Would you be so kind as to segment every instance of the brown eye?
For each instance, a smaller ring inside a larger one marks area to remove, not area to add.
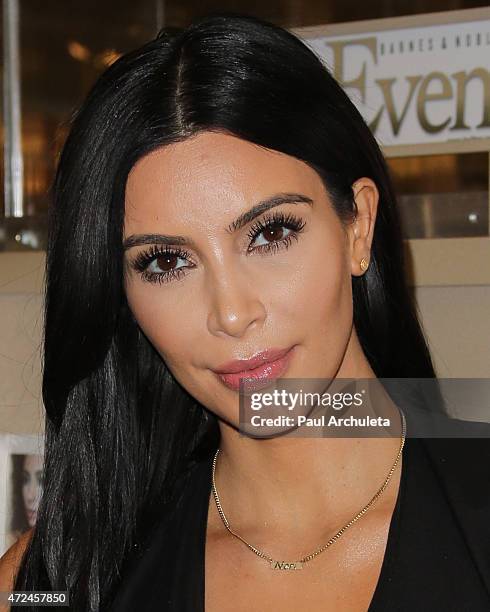
[[[264,227],[256,236],[253,243],[256,249],[263,249],[267,247],[274,247],[278,246],[280,242],[290,239],[294,233],[292,230],[278,223],[271,223]]]
[[[258,220],[251,228],[247,235],[248,235],[251,241],[247,251],[249,253],[255,252],[262,253],[275,252],[283,247],[288,248],[293,240],[297,240],[305,225],[303,220],[291,214],[286,215],[281,212],[276,212],[262,220]]]
[[[175,254],[164,254],[166,255],[161,255],[156,258],[155,261],[159,269],[164,272],[168,272],[172,270],[177,264],[179,257]]]
[[[146,251],[139,254],[134,260],[130,261],[130,265],[139,273],[144,281],[152,282],[161,284],[185,276],[187,269],[195,267],[192,261],[192,257],[188,251],[178,248],[159,247],[155,245]]]
[[[283,227],[281,226],[276,226],[270,225],[267,229],[262,232],[266,240],[270,240],[272,242],[277,240],[281,240],[283,237]]]
[[[146,269],[151,274],[171,274],[189,266],[179,264],[179,260],[184,261],[185,259],[182,253],[169,251],[156,254]]]

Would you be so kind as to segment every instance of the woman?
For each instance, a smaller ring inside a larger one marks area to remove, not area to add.
[[[39,501],[42,491],[42,456],[38,454],[11,454],[12,470],[12,505],[11,528],[7,538],[7,547],[17,541],[22,534],[36,524]]]
[[[489,609],[488,576],[483,576],[489,529],[478,512],[488,508],[488,446],[484,440],[425,441],[407,438],[399,407],[392,402],[389,413],[397,425],[396,436],[340,438],[240,435],[237,380],[245,373],[272,382],[275,375],[303,379],[434,378],[432,362],[406,284],[398,213],[382,153],[358,112],[318,59],[292,34],[256,19],[225,15],[201,19],[182,32],[164,31],[154,40],[119,59],[100,77],[76,117],[61,157],[55,184],[48,252],[43,396],[46,408],[46,484],[36,527],[14,585],[18,589],[67,589],[72,610],[336,610]],[[456,494],[445,496],[442,486],[466,483],[463,513]],[[271,571],[271,559],[287,565],[304,565],[301,571]],[[481,538],[467,531],[468,513]]]

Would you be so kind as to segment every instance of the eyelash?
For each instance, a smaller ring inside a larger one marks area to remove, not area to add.
[[[272,227],[284,227],[291,231],[285,238],[263,245],[247,249],[247,254],[257,252],[262,254],[269,253],[274,253],[283,248],[288,249],[293,239],[297,240],[305,225],[304,221],[292,214],[285,215],[281,212],[276,212],[265,216],[263,221],[259,220],[252,225],[247,235],[252,242],[261,234]],[[186,275],[184,271],[188,266],[169,271],[157,273],[148,270],[149,265],[158,257],[174,257],[186,259],[190,258],[189,252],[178,247],[171,247],[152,246],[147,250],[139,253],[131,263],[132,268],[139,273],[144,281],[162,284]]]

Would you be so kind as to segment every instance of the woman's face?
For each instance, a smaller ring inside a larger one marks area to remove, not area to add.
[[[351,287],[354,235],[343,226],[334,210],[321,179],[307,164],[287,155],[263,148],[228,134],[204,132],[188,140],[156,150],[138,161],[128,176],[125,205],[126,289],[129,305],[142,330],[158,351],[177,380],[202,404],[228,423],[238,425],[238,393],[229,378],[227,385],[214,371],[230,360],[247,359],[266,349],[292,349],[287,355],[287,368],[281,375],[293,378],[332,378],[339,375],[356,376],[355,367],[363,360],[352,326],[353,313]],[[277,205],[237,225],[232,223],[260,203]],[[158,235],[181,236],[183,244],[172,238],[166,246]],[[264,230],[267,220],[272,218],[275,225]]]
[[[36,522],[39,503],[42,490],[43,460],[41,455],[33,454],[25,455],[22,474],[22,494],[24,503],[24,507],[27,520],[30,527],[34,526]]]

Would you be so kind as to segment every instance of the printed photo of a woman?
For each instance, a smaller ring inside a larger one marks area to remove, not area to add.
[[[10,454],[10,478],[9,517],[8,523],[10,528],[6,540],[7,547],[13,544],[24,533],[36,524],[38,508],[43,486],[43,460],[41,454]]]

